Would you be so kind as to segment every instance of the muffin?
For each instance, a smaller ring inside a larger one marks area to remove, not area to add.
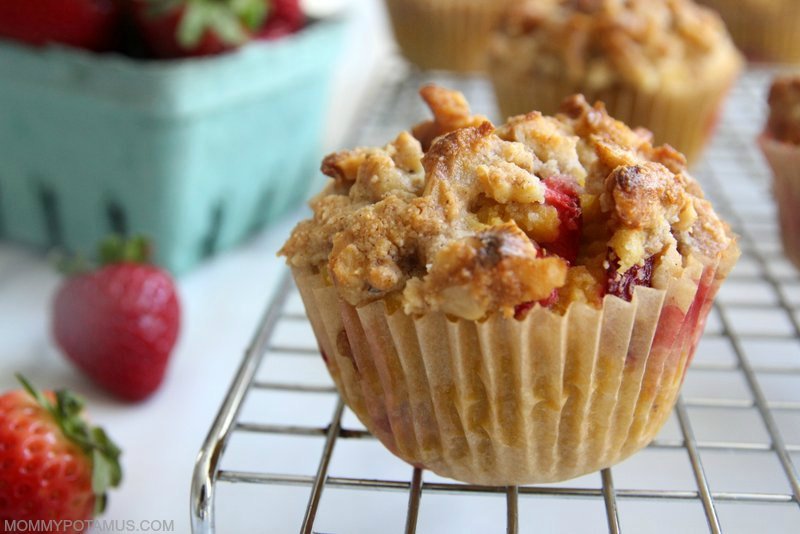
[[[686,0],[535,0],[513,7],[494,37],[490,52],[489,69],[500,108],[505,117],[536,109],[546,113],[555,113],[564,97],[574,93],[583,93],[589,101],[604,101],[610,114],[634,127],[644,127],[653,132],[657,143],[668,143],[684,154],[690,163],[696,160],[715,127],[723,98],[741,70],[742,61],[717,14]]]
[[[410,62],[421,68],[465,72],[485,70],[488,42],[492,31],[507,8],[518,0],[385,0],[388,10],[395,37],[402,53]]]
[[[800,33],[797,29],[800,25],[800,3],[795,0],[697,0],[701,3],[717,11],[725,22],[735,43],[749,59],[757,61],[786,62],[800,62]]]
[[[766,127],[759,139],[760,146],[774,174],[773,189],[777,203],[783,246],[786,255],[795,266],[800,268],[800,197],[800,74],[792,77],[781,77],[776,79],[771,86],[768,99],[770,112]]]
[[[669,146],[653,147],[647,132],[633,131],[578,95],[565,100],[556,118],[533,112],[496,127],[481,116],[472,116],[462,94],[429,85],[421,92],[436,117],[380,148],[361,148],[331,154],[321,168],[332,180],[312,204],[314,217],[299,224],[280,252],[291,267],[324,358],[341,395],[365,426],[392,452],[409,463],[457,480],[488,485],[544,483],[568,479],[618,463],[651,441],[669,415],[704,326],[714,296],[739,255],[735,239],[726,224],[719,219],[686,169],[685,158]]]

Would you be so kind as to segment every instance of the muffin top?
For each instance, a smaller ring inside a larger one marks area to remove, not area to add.
[[[562,313],[574,301],[599,307],[607,294],[630,300],[636,284],[662,289],[689,266],[722,264],[723,272],[738,249],[728,227],[717,217],[695,180],[687,173],[684,157],[668,146],[652,147],[650,132],[631,129],[608,116],[602,104],[591,106],[579,95],[566,100],[556,118],[535,112],[512,118],[498,128],[482,117],[472,115],[462,94],[429,85],[420,91],[436,118],[401,134],[384,148],[359,148],[328,155],[321,170],[333,179],[311,203],[313,218],[300,223],[280,252],[294,268],[321,273],[345,300],[356,307],[383,298],[391,308],[415,315],[437,310],[464,319],[479,319],[493,313],[520,318],[537,303]]]
[[[800,74],[795,76],[779,77],[774,80],[769,92],[769,116],[767,126],[767,133],[776,140],[793,144],[800,144]]]
[[[679,91],[704,82],[730,79],[740,68],[741,59],[717,14],[688,0],[535,0],[521,3],[513,8],[493,39],[491,56],[493,67],[551,76],[565,76],[595,90],[622,84],[629,84],[646,91],[662,90]]]

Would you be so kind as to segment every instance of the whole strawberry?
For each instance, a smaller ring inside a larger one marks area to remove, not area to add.
[[[89,525],[86,521],[103,512],[106,502],[106,489],[120,485],[122,473],[119,461],[120,451],[101,428],[88,426],[81,416],[83,405],[82,399],[66,391],[42,394],[18,376],[25,389],[10,392],[0,396],[0,524],[5,528],[4,532],[27,532],[37,520],[64,521],[73,526],[58,532],[73,533],[81,532]],[[19,523],[16,530],[12,526],[15,521]]]
[[[140,34],[151,54],[158,58],[175,58],[214,55],[239,47],[252,39],[254,34],[262,27],[270,7],[270,0],[130,0],[132,15]]]
[[[6,38],[33,45],[43,45],[51,43],[59,43],[95,51],[106,51],[113,47],[118,26],[120,11],[116,0],[0,0],[0,38]]]
[[[178,335],[180,323],[180,307],[173,280],[167,273],[147,263],[149,247],[144,239],[136,239],[126,242],[115,237],[101,245],[101,267],[93,271],[75,274],[66,279],[58,291],[54,302],[52,324],[55,340],[66,356],[98,384],[123,399],[131,401],[143,400],[154,392],[163,381],[168,361]]]
[[[271,0],[271,8],[266,22],[263,27],[258,33],[258,38],[265,39],[276,39],[293,33],[302,28],[305,23],[305,16],[301,8],[299,0]]]

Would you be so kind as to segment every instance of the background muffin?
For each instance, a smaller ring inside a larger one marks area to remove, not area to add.
[[[654,132],[656,143],[668,143],[684,153],[690,162],[696,159],[715,126],[722,100],[741,69],[741,61],[718,16],[688,0],[532,0],[513,8],[492,41],[490,72],[502,114],[509,116],[535,109],[554,114],[564,96],[582,92],[589,101],[602,100],[612,115],[633,127],[644,127]]]
[[[485,67],[489,37],[505,9],[519,0],[386,0],[394,33],[402,54],[411,62],[421,68],[460,71],[482,71]]]
[[[779,210],[779,219],[784,250],[788,257],[800,269],[800,182],[800,76],[778,78],[773,82],[769,94],[770,113],[765,130],[759,139],[760,146],[773,171],[774,178],[773,189]]]
[[[699,0],[699,2],[716,10],[724,20],[734,41],[749,59],[757,61],[788,62],[800,62],[800,3],[795,0]]]
[[[371,432],[394,453],[410,463],[459,480],[490,485],[525,484],[563,480],[612,465],[648,444],[666,420],[702,331],[714,295],[739,254],[734,239],[686,171],[684,158],[670,147],[652,147],[648,135],[633,131],[578,96],[567,100],[557,119],[532,112],[497,128],[483,118],[471,115],[462,95],[429,86],[421,92],[437,117],[381,148],[363,148],[334,154],[325,159],[322,170],[334,179],[312,203],[314,218],[300,223],[280,253],[288,258],[327,365],[344,399]]]

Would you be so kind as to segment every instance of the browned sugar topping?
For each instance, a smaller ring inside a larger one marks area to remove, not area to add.
[[[729,79],[739,68],[741,60],[717,14],[688,0],[533,0],[517,4],[510,12],[495,38],[492,48],[492,62],[497,66],[503,65],[505,72],[535,73],[542,76],[563,77],[580,82],[593,89],[600,89],[626,83],[644,90],[677,91],[706,80]]]
[[[561,312],[575,301],[598,306],[609,287],[609,277],[636,276],[640,282],[662,287],[691,262],[716,262],[735,245],[725,224],[719,220],[686,169],[683,157],[668,146],[652,147],[648,131],[634,131],[608,116],[602,104],[591,106],[578,96],[567,99],[558,117],[547,117],[536,112],[513,118],[498,128],[482,117],[472,116],[462,94],[429,86],[421,91],[436,118],[413,129],[418,138],[404,132],[383,148],[360,148],[335,153],[324,159],[322,171],[333,179],[312,204],[314,217],[299,224],[281,251],[293,267],[323,273],[346,301],[356,306],[380,299],[413,315],[437,310],[465,319],[478,319],[495,312],[511,317],[527,304],[538,302]],[[654,265],[652,280],[643,281],[636,267]]]

